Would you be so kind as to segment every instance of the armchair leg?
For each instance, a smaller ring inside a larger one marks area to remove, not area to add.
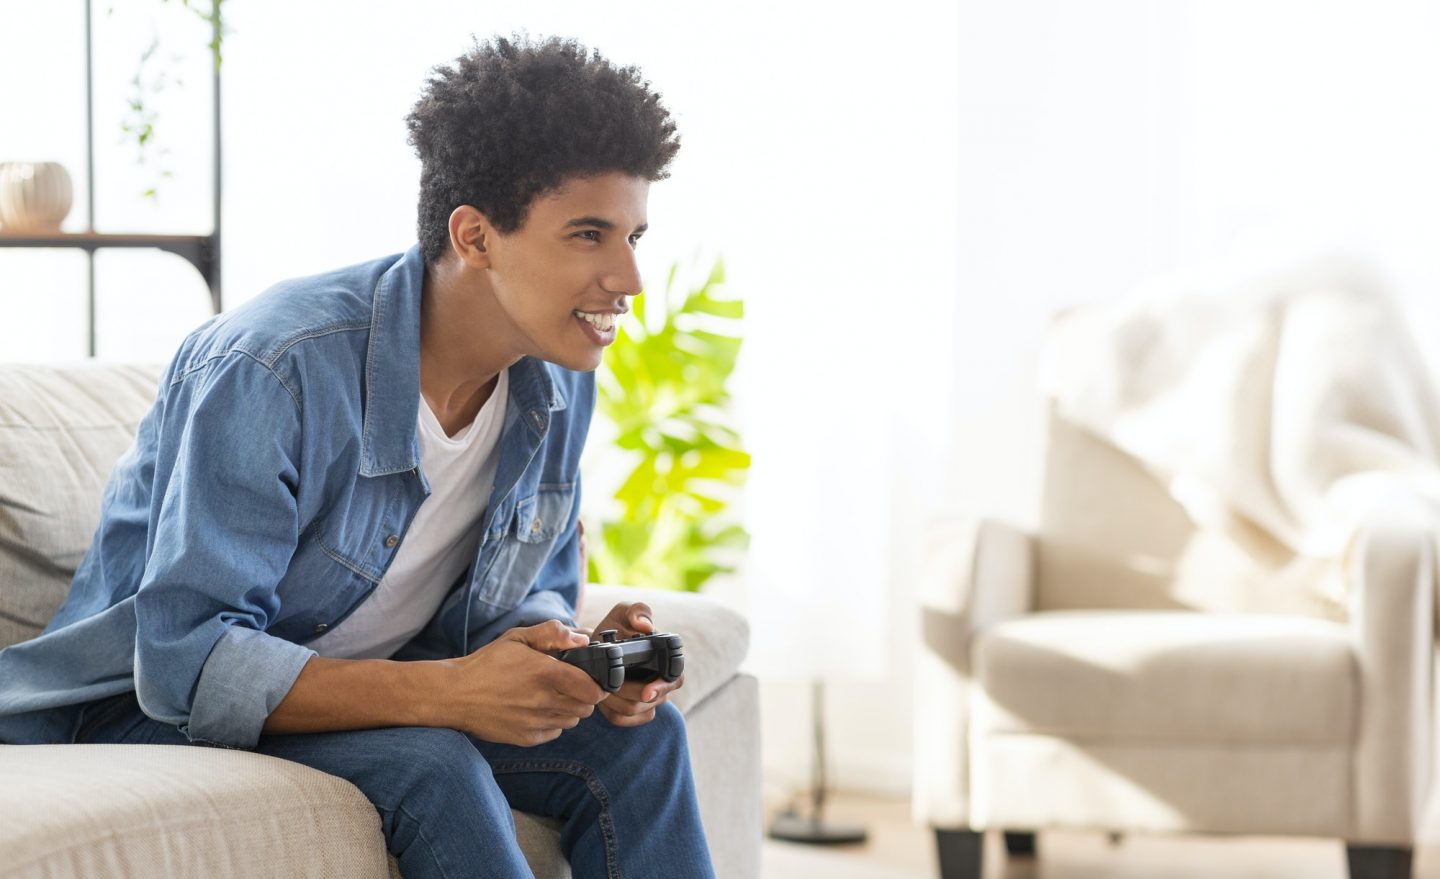
[[[938,849],[941,879],[982,879],[984,836],[981,832],[969,830],[949,830],[937,828],[935,832]]]
[[[1347,844],[1347,857],[1350,879],[1412,879],[1412,848],[1368,846]]]
[[[1004,837],[1006,850],[1009,856],[1031,858],[1035,857],[1037,852],[1036,834],[1032,832],[1016,831],[1004,831]]]

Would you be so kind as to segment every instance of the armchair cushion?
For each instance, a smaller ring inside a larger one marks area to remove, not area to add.
[[[984,632],[974,645],[976,674],[985,703],[976,720],[982,730],[1039,733],[1078,740],[1101,739],[1113,743],[1332,745],[1352,743],[1357,715],[1357,670],[1350,630],[1340,623],[1298,617],[1153,611],[1062,611],[1039,613],[1004,622]]]

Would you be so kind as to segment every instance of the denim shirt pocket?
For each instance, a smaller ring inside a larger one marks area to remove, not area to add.
[[[504,611],[517,606],[527,593],[553,550],[557,539],[568,524],[575,496],[574,483],[540,485],[534,494],[518,500],[484,573],[478,597],[482,601]]]
[[[380,575],[336,548],[340,541],[325,533],[323,522],[306,530],[285,574],[277,588],[281,600],[282,614],[268,632],[293,642],[303,644],[319,636],[342,620],[370,595],[379,581]]]

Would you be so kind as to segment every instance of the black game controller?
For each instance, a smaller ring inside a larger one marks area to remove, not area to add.
[[[592,640],[588,646],[561,651],[555,657],[583,670],[604,690],[613,694],[627,681],[647,682],[659,678],[672,682],[678,679],[684,671],[683,643],[679,635],[664,633],[636,636],[623,640],[617,640],[617,630],[600,631],[597,636],[599,640]]]

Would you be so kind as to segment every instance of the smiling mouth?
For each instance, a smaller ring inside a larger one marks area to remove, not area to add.
[[[614,328],[617,321],[617,315],[610,313],[604,313],[592,314],[583,312],[576,310],[573,314],[589,323],[598,330],[602,332],[607,332]]]

